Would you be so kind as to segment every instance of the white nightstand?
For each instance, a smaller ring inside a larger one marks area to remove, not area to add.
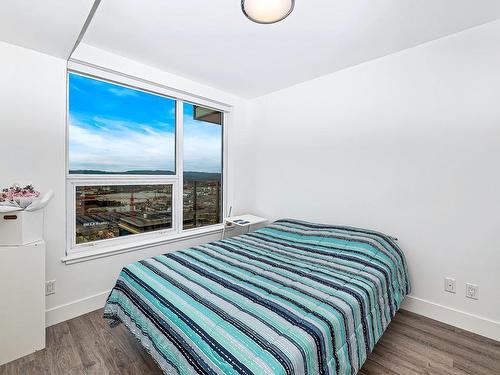
[[[224,239],[225,231],[226,227],[233,227],[233,226],[237,227],[246,228],[246,233],[250,232],[251,227],[255,225],[260,224],[267,223],[268,219],[248,214],[243,215],[235,216],[228,217],[224,219],[224,228],[222,234],[222,239]]]

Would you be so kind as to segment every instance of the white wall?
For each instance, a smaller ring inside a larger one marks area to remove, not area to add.
[[[51,188],[55,190],[55,197],[46,210],[45,221],[45,237],[47,245],[47,280],[56,279],[56,294],[46,297],[48,325],[91,311],[103,306],[106,297],[122,267],[136,260],[216,239],[216,235],[202,237],[195,240],[177,242],[172,244],[113,256],[67,266],[60,261],[65,255],[66,214],[65,209],[65,126],[66,98],[66,61],[16,46],[0,42],[0,186],[7,186],[13,183],[34,183],[39,190],[46,191]],[[122,58],[94,49],[85,53],[81,52],[79,56],[121,71],[234,105],[234,120],[229,131],[231,139],[236,126],[245,120],[245,105],[239,99],[215,89],[138,64]],[[231,171],[238,155],[233,151],[239,147],[237,139],[229,144],[229,164],[230,204],[232,200],[233,184],[237,184]],[[23,273],[23,265],[14,265]]]
[[[249,169],[248,181],[253,187],[251,207],[255,213],[272,218],[293,217],[319,222],[343,224],[376,229],[398,237],[406,252],[412,277],[413,292],[405,307],[500,340],[500,239],[498,235],[500,222],[500,20],[258,98],[251,102],[253,155],[240,169]],[[481,297],[477,301],[464,298],[465,282],[478,283]],[[443,286],[445,276],[457,278],[457,294],[444,293]]]

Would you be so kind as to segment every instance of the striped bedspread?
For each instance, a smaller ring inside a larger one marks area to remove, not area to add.
[[[112,326],[123,322],[142,344],[166,374],[356,374],[409,291],[408,273],[404,256],[394,239],[381,233],[355,228],[315,224],[294,220],[279,220],[266,227],[251,233],[133,263],[122,270],[106,304],[104,316]]]

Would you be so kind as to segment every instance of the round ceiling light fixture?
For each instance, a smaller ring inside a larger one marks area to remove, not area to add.
[[[278,22],[290,15],[294,8],[295,0],[241,0],[241,4],[242,10],[246,17],[250,19],[251,21],[262,24],[270,24]]]

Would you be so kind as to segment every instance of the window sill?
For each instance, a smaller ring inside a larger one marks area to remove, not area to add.
[[[132,242],[127,244],[122,244],[114,246],[105,247],[98,249],[76,252],[62,258],[61,261],[67,265],[83,262],[133,251],[141,250],[147,248],[176,242],[218,233],[222,233],[223,228],[223,224],[219,224],[208,227],[192,229],[185,231],[180,234],[176,234],[165,237]],[[231,227],[226,228],[226,233],[235,229]]]

